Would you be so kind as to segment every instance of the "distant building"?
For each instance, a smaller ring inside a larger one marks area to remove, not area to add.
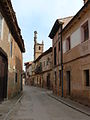
[[[32,61],[24,63],[25,67],[25,84],[30,85],[30,77],[32,74],[32,66],[31,68],[32,64]]]
[[[44,52],[34,61],[35,65],[35,68],[34,81],[35,86],[44,87],[45,88],[52,89],[52,84],[53,86],[52,81],[52,47],[50,48]]]
[[[43,40],[42,43],[43,44],[37,43],[37,31],[34,31],[34,60],[35,60],[43,53],[44,45]]]
[[[25,52],[24,43],[24,42],[21,35],[21,31],[18,25],[14,10],[13,9],[12,5],[10,0],[0,0],[0,101],[2,101],[6,98],[10,98],[18,94],[22,89],[22,80],[23,62],[23,58],[22,53]]]
[[[37,31],[35,31],[34,34],[34,61],[25,63],[26,69],[26,82],[28,85],[32,85],[46,88],[51,89],[52,89],[52,47],[47,50],[44,52],[43,53],[44,45],[43,40],[42,43],[43,44],[37,43]]]

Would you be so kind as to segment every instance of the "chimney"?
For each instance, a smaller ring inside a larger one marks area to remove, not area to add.
[[[84,2],[85,5],[88,1],[89,0],[83,0]]]
[[[37,31],[34,31],[34,44],[38,43],[37,42]]]

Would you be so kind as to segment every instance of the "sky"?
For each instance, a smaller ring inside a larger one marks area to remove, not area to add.
[[[30,61],[31,61],[35,58],[33,57],[34,53],[33,51],[34,45],[34,31],[38,31],[37,40],[40,44],[41,43],[43,39],[44,43],[44,51],[48,49],[48,48],[52,46],[52,41],[48,36],[57,18],[62,18],[70,16],[74,16],[79,10],[83,5],[83,0],[11,0],[14,10],[16,13],[17,20],[20,28],[21,29],[21,33],[24,40],[26,52],[23,55],[23,61],[24,63]]]

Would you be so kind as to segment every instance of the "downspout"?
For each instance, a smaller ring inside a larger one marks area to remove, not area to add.
[[[61,34],[60,32],[61,40],[61,74],[62,86],[62,98],[63,96],[63,50],[62,37],[62,28],[63,24],[61,24]]]

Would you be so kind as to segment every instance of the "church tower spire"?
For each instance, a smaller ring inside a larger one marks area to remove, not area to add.
[[[36,60],[43,52],[44,46],[44,42],[42,40],[42,43],[38,43],[37,40],[37,31],[34,31],[34,60]]]
[[[34,31],[34,44],[38,43],[37,42],[37,31]]]

